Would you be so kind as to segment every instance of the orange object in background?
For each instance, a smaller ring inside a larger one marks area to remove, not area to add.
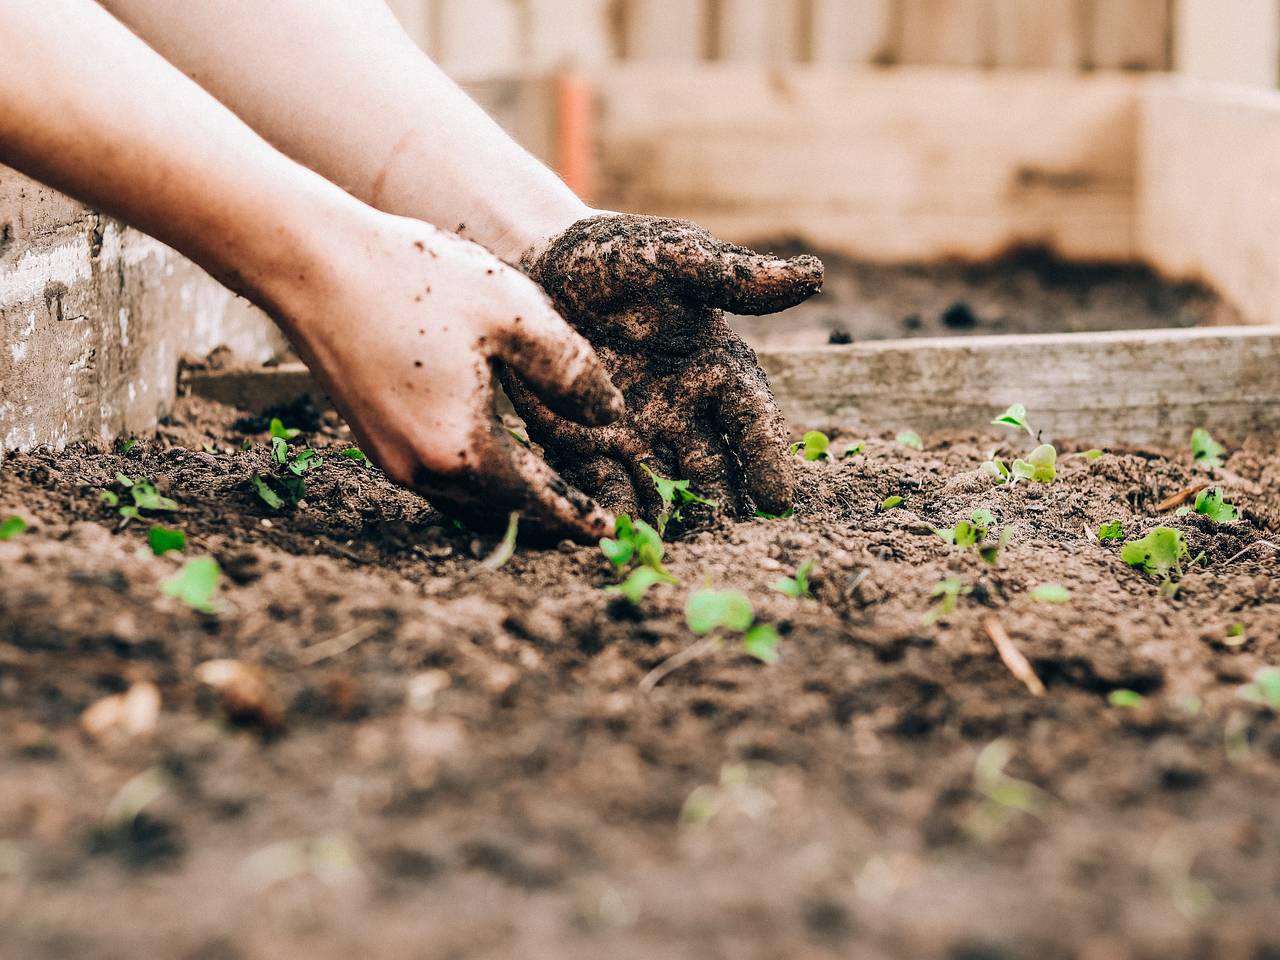
[[[594,123],[593,98],[589,84],[582,76],[571,71],[559,74],[556,79],[555,90],[556,123],[555,160],[556,171],[570,188],[583,200],[589,200],[594,188]]]

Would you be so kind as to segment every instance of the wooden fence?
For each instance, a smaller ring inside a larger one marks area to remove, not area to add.
[[[1174,24],[1179,3],[1206,10],[1212,24],[1214,0],[1090,0],[390,0],[412,36],[456,77],[471,79],[571,66],[594,68],[618,62],[744,61],[770,63],[865,64],[919,64],[982,67],[1161,70],[1171,66],[1174,48]],[[1228,0],[1236,5],[1277,6],[1272,0]]]

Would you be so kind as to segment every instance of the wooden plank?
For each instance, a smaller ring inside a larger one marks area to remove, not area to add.
[[[739,66],[708,66],[696,68],[623,69],[599,77],[599,202],[611,208],[689,217],[742,242],[796,235],[837,252],[878,260],[988,256],[1015,242],[1040,242],[1085,259],[1123,259],[1132,255],[1138,81],[1118,75],[1088,77],[1022,72],[963,73],[916,68],[891,71],[797,68],[782,73]]]
[[[644,62],[689,63],[703,59],[708,51],[706,32],[708,13],[703,0],[624,0],[623,17],[623,35],[624,57],[628,60]]]
[[[1280,77],[1280,3],[1255,0],[1179,0],[1176,9],[1175,48],[1174,61],[1178,71],[1197,78],[1275,88]]]
[[[434,0],[436,7],[434,17],[434,46],[438,62],[455,79],[476,79],[511,75],[520,71],[523,55],[522,20],[516,0]]]
[[[1226,296],[1251,323],[1280,323],[1280,257],[1276,253],[1276,237],[1280,235],[1280,192],[1272,186],[1280,182],[1280,92],[1247,87],[1171,78],[1147,84],[1143,112],[1138,237],[1143,255],[1169,275],[1202,278]]]
[[[536,71],[598,68],[611,62],[618,54],[610,18],[611,0],[523,0],[524,63],[527,69]]]
[[[899,40],[899,62],[906,64],[977,67],[991,65],[993,61],[994,11],[992,0],[899,0],[901,13],[901,32]]]
[[[851,428],[879,432],[909,428],[920,432],[988,430],[990,419],[1014,402],[1026,403],[1047,438],[1078,438],[1093,443],[1184,443],[1194,427],[1205,427],[1221,439],[1238,442],[1248,435],[1280,433],[1280,429],[1280,326],[951,338],[871,342],[842,347],[759,351],[759,357],[793,430]],[[322,404],[323,398],[300,363],[270,369],[190,373],[184,385],[192,393],[256,411],[282,405],[305,394]]]
[[[1087,30],[1086,64],[1095,68],[1134,70],[1168,70],[1171,39],[1171,6],[1174,0],[1087,0],[1086,14]]]
[[[1024,0],[995,0],[994,60],[998,67],[1072,69],[1080,68],[1084,58],[1083,11],[1081,0],[1039,0],[1029,3]]]
[[[894,6],[891,0],[811,0],[810,10],[811,34],[809,45],[811,61],[818,64],[864,64],[893,62],[897,56],[893,41]]]
[[[761,63],[785,63],[799,60],[803,45],[797,31],[801,20],[800,4],[795,0],[714,0],[712,21],[714,33],[711,46],[712,59]]]
[[[1011,403],[1024,402],[1047,437],[1084,439],[1091,443],[1184,443],[1193,428],[1204,426],[1221,438],[1239,441],[1248,435],[1280,432],[1280,327],[1224,327],[1181,330],[981,337],[880,342],[759,354],[783,409],[795,430],[860,426],[871,431],[913,429],[918,431],[985,430],[991,418]]]

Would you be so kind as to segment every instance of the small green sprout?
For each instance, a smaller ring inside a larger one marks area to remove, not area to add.
[[[1243,622],[1236,622],[1231,625],[1226,632],[1225,638],[1223,642],[1226,646],[1233,647],[1243,646],[1248,640]]]
[[[812,594],[810,590],[810,574],[815,563],[810,560],[800,564],[795,573],[794,577],[784,577],[774,582],[769,588],[790,597],[797,598],[811,598]]]
[[[691,504],[702,504],[714,509],[719,507],[718,502],[704,498],[690,491],[690,480],[672,480],[659,475],[645,464],[641,464],[641,469],[652,479],[662,504],[662,508],[657,518],[657,528],[660,535],[665,536],[667,526],[671,521],[679,522],[683,520],[682,511],[685,506]]]
[[[367,457],[360,449],[352,447],[342,451],[338,454],[342,458],[349,459],[358,462],[367,462]]]
[[[1001,459],[992,457],[993,459],[983,462],[980,467],[981,472],[991,479],[994,485],[1000,485],[1011,482],[1011,474],[1009,468]]]
[[[1025,406],[1019,403],[1014,403],[1004,413],[991,421],[993,425],[1012,427],[1024,430],[1035,440],[1036,433],[1026,420],[1027,412]]]
[[[126,488],[131,488],[134,484],[134,480],[124,473],[117,471],[115,475],[115,481]]]
[[[520,515],[518,511],[509,512],[508,524],[502,539],[492,553],[481,562],[482,567],[489,570],[498,570],[508,562],[515,555]]]
[[[960,520],[954,528],[935,529],[935,533],[948,542],[961,549],[977,548],[981,559],[988,564],[995,564],[998,560],[1000,552],[1007,546],[1012,537],[1012,531],[1006,527],[995,541],[988,541],[988,536],[995,524],[995,518],[989,509],[979,508],[972,512],[969,520]]]
[[[505,428],[510,436],[520,445],[527,448],[531,446],[529,438],[513,428],[508,427]]]
[[[896,437],[896,441],[903,446],[919,451],[924,449],[923,443],[919,435],[913,431],[902,431]]]
[[[1218,523],[1232,523],[1239,519],[1239,510],[1235,505],[1225,502],[1221,488],[1207,488],[1199,492],[1194,502],[1194,507],[1185,506],[1178,509],[1176,515],[1181,516],[1193,513],[1205,516]]]
[[[790,450],[791,454],[801,453],[806,461],[818,461],[830,458],[829,448],[830,442],[829,437],[821,431],[809,431],[804,434],[802,440],[791,445]]]
[[[1115,689],[1108,694],[1108,701],[1111,706],[1119,708],[1137,708],[1143,705],[1145,699],[1141,694],[1129,689]]]
[[[639,606],[647,593],[652,587],[660,583],[671,582],[671,578],[664,577],[662,573],[652,567],[646,566],[638,566],[632,570],[626,579],[621,583],[606,587],[606,592],[620,595],[624,597],[634,606]]]
[[[1070,602],[1072,593],[1066,588],[1056,583],[1045,583],[1037,586],[1028,593],[1034,601],[1057,604],[1065,604]]]
[[[1011,472],[1014,478],[1048,484],[1053,483],[1057,476],[1056,468],[1057,454],[1056,450],[1051,444],[1042,444],[1033,450],[1025,460],[1019,458],[1012,463]]]
[[[138,440],[136,439],[119,440],[119,451],[121,455],[127,455],[136,447]]]
[[[984,542],[978,545],[978,551],[980,559],[989,565],[994,565],[998,563],[1000,554],[1011,541],[1013,534],[1011,527],[1002,529],[997,540]]]
[[[1104,451],[1100,449],[1093,449],[1085,451],[1084,455],[1087,460],[1092,461],[1100,459],[1104,455]]]
[[[938,599],[934,606],[925,614],[922,621],[924,625],[929,626],[934,624],[942,618],[954,612],[961,596],[972,592],[972,587],[960,580],[952,578],[944,580],[935,585],[931,592],[930,596]]]
[[[905,501],[904,497],[897,495],[892,495],[887,497],[880,503],[879,508],[882,511],[887,511],[901,506]]]
[[[1225,448],[1215,440],[1207,430],[1202,428],[1197,428],[1191,433],[1190,446],[1194,460],[1201,465],[1210,468],[1222,467],[1224,465],[1223,456],[1226,452]]]
[[[1006,739],[997,739],[983,748],[976,759],[974,771],[974,789],[983,800],[974,811],[969,826],[972,833],[983,842],[993,839],[1005,826],[1013,814],[1021,812],[1039,818],[1052,801],[1051,795],[1034,784],[1011,776],[1004,771],[1013,756],[1012,744]]]
[[[146,481],[138,480],[133,483],[130,490],[136,509],[160,512],[171,512],[179,509],[178,503],[172,499],[161,495],[153,484]]]
[[[758,510],[755,511],[755,517],[767,520],[775,520],[790,519],[794,514],[794,508],[790,508],[782,514],[773,514]]]
[[[251,485],[259,498],[270,508],[274,510],[280,510],[284,508],[284,501],[267,482],[261,475],[255,472],[250,478]]]
[[[1237,693],[1240,698],[1249,702],[1265,706],[1280,714],[1280,668],[1274,667],[1266,667],[1261,669],[1255,674],[1252,682],[1239,688]]]
[[[972,522],[985,530],[989,530],[995,526],[995,518],[993,514],[989,509],[983,508],[979,508],[972,511],[971,516]]]
[[[186,549],[186,536],[183,531],[169,528],[159,525],[154,525],[150,528],[148,540],[154,555],[161,556],[172,549],[181,552]]]
[[[119,497],[115,492],[104,489],[99,492],[99,500],[103,503],[112,508],[118,507],[119,503]]]
[[[847,445],[842,455],[842,459],[847,459],[863,453],[866,447],[865,442],[860,441]]]
[[[256,472],[250,477],[251,486],[260,499],[272,509],[279,510],[286,506],[293,507],[305,498],[307,488],[304,475],[321,467],[325,461],[316,451],[308,448],[293,452],[286,440],[273,434],[271,438],[271,458],[284,469],[276,476],[267,478]]]
[[[698,636],[707,636],[721,630],[741,634],[744,651],[762,662],[772,664],[778,660],[778,634],[772,626],[755,622],[754,610],[748,598],[739,591],[704,589],[690,594],[685,609],[686,621],[690,630]]]
[[[216,613],[216,597],[221,575],[220,568],[216,560],[211,557],[197,557],[187,561],[179,572],[164,582],[161,588],[164,594],[178,599],[193,609],[209,614]]]
[[[269,425],[269,432],[271,437],[275,439],[290,440],[295,438],[300,435],[301,431],[300,429],[286,427],[280,418],[272,418]]]
[[[15,515],[11,515],[0,522],[0,542],[8,541],[16,537],[25,532],[29,528],[27,523],[22,517]]]
[[[632,520],[627,514],[621,514],[616,518],[615,529],[616,539],[602,538],[599,543],[602,553],[619,571],[624,570],[635,558],[641,564],[661,572],[665,549],[660,535],[651,525],[641,519]]]
[[[1118,519],[1102,523],[1097,530],[1097,536],[1100,541],[1104,542],[1114,540],[1122,540],[1125,536],[1122,522]]]
[[[1121,559],[1130,566],[1141,567],[1146,575],[1168,579],[1175,575],[1181,576],[1183,571],[1183,561],[1190,559],[1190,552],[1182,533],[1176,529],[1165,527],[1155,527],[1145,538],[1125,543],[1121,551]]]

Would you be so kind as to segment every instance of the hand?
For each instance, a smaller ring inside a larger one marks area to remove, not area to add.
[[[527,277],[477,246],[420,222],[371,213],[373,225],[344,233],[330,268],[308,279],[301,297],[277,299],[282,323],[369,455],[391,478],[424,494],[437,508],[474,526],[488,529],[505,524],[509,511],[519,511],[527,525],[545,535],[592,541],[612,531],[612,518],[526,448],[519,446],[493,416],[493,364],[497,362],[518,373],[529,390],[559,414],[579,424],[601,425],[619,417],[623,401],[588,343],[557,314],[544,295]]]
[[[723,243],[698,226],[682,221],[606,213],[578,221],[525,264],[531,276],[548,292],[560,313],[590,341],[626,400],[626,414],[610,426],[588,430],[557,416],[519,377],[504,376],[504,385],[535,440],[566,477],[616,512],[654,514],[659,506],[654,485],[639,469],[644,463],[665,477],[691,480],[693,489],[730,509],[783,513],[792,506],[793,466],[787,450],[788,430],[753,351],[729,328],[721,311],[760,316],[800,303],[821,289],[824,267],[814,256],[783,260]]]

